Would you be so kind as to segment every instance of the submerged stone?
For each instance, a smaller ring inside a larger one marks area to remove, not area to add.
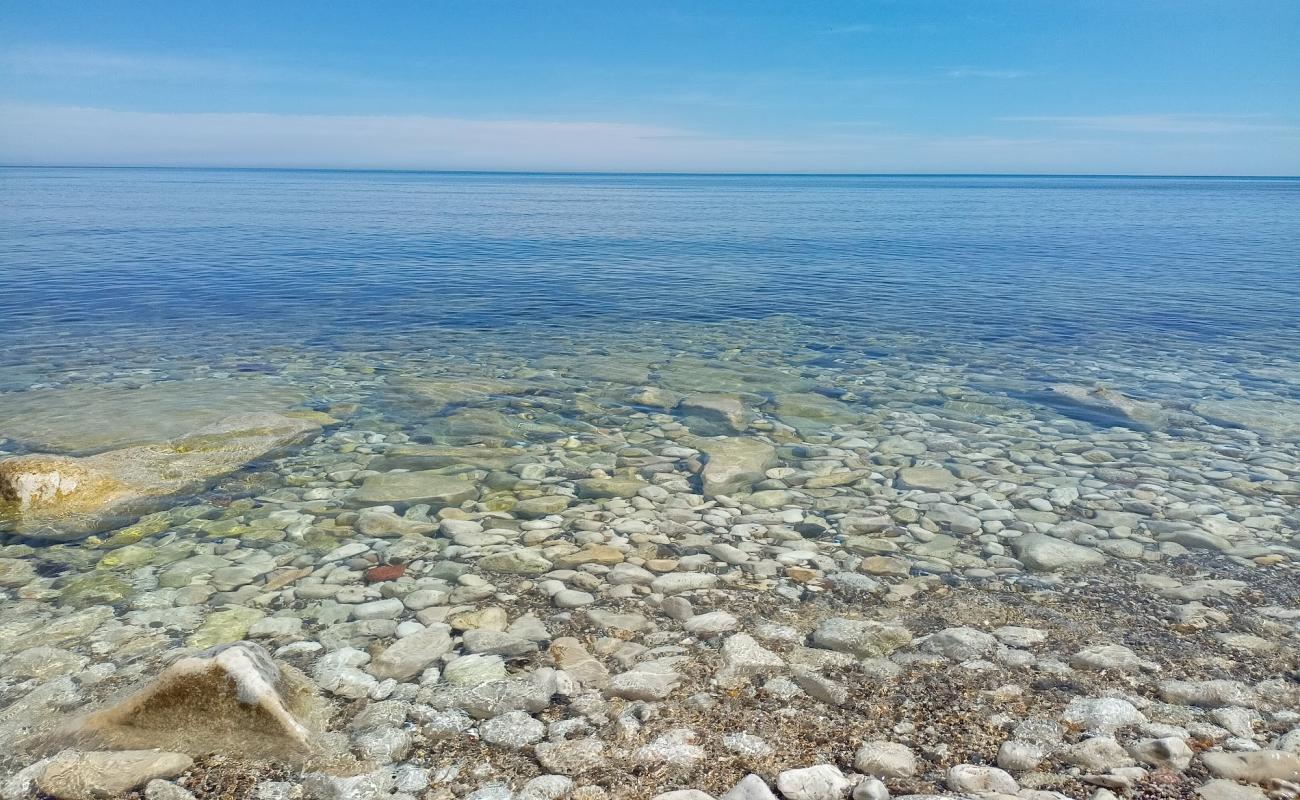
[[[478,488],[472,483],[434,471],[418,471],[414,472],[388,472],[368,477],[352,496],[351,501],[353,505],[402,505],[427,504],[439,508],[458,505],[478,496]]]
[[[776,450],[772,445],[757,439],[745,437],[728,437],[717,439],[701,439],[694,443],[706,455],[707,460],[700,474],[703,491],[706,497],[729,494],[745,489],[764,479],[766,470],[778,464]]]
[[[87,752],[67,750],[55,756],[36,779],[35,785],[43,794],[62,800],[99,800],[122,795],[155,779],[175,777],[193,766],[193,759],[184,754],[149,750],[133,750],[114,752]]]
[[[90,533],[130,521],[167,498],[197,491],[209,482],[275,450],[294,443],[321,429],[317,421],[269,413],[255,413],[227,418],[165,443],[135,446],[84,457],[75,457],[44,454],[12,457],[0,461],[0,521],[8,515],[17,530],[28,537],[64,541],[79,539]]]

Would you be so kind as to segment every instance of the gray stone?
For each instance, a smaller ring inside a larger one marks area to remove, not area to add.
[[[442,624],[434,624],[398,640],[379,654],[370,665],[369,671],[378,678],[404,681],[418,675],[452,649],[453,644],[450,634],[450,627]]]
[[[1013,545],[1017,558],[1031,570],[1048,572],[1055,571],[1081,571],[1105,565],[1106,556],[1094,549],[1042,534],[1026,534],[1014,540]]]

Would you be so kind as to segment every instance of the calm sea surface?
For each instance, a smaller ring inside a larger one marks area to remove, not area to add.
[[[686,324],[795,315],[800,321],[871,333],[917,335],[957,344],[1016,341],[1023,356],[1102,340],[1178,351],[1213,344],[1294,356],[1300,335],[1300,180],[1029,177],[820,177],[544,175],[276,171],[7,169],[0,171],[0,338],[8,360],[51,337],[117,337],[161,347],[237,327],[248,347],[342,335],[426,334],[433,330],[567,329],[594,336],[647,320]]]
[[[0,776],[34,761],[63,717],[138,683],[178,655],[248,639],[311,677],[337,707],[328,747],[411,764],[465,798],[475,782],[523,780],[604,753],[587,779],[621,799],[691,786],[719,796],[748,772],[846,766],[859,743],[888,738],[918,752],[917,776],[889,784],[896,797],[1012,781],[957,771],[997,762],[1069,797],[1096,796],[1078,773],[1099,763],[1160,765],[1129,796],[1187,798],[1209,773],[1280,785],[1295,756],[1220,752],[1294,748],[1300,690],[1300,180],[1029,177],[610,176],[202,170],[0,169]],[[143,711],[167,727],[121,725],[132,749],[239,752],[256,740],[194,725],[190,694],[182,712]],[[514,749],[542,737],[543,721],[502,743],[433,717],[465,706],[476,719],[545,708],[548,744]],[[412,709],[406,731],[357,725],[367,698]],[[718,743],[737,731],[774,752]]]

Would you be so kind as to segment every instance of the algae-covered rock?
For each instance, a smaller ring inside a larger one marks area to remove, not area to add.
[[[252,624],[266,616],[265,612],[255,609],[242,606],[233,607],[212,613],[189,638],[187,643],[191,646],[204,648],[238,641],[244,638]]]
[[[83,457],[42,454],[11,457],[0,462],[0,519],[8,519],[12,528],[27,536],[67,542],[127,522],[168,498],[200,490],[206,484],[276,450],[299,441],[321,429],[316,421],[271,413],[254,413],[231,417],[164,443],[135,446]]]

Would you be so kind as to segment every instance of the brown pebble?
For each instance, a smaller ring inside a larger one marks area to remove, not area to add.
[[[365,579],[367,583],[373,583],[391,581],[399,579],[405,574],[406,568],[404,564],[391,564],[378,566],[368,569],[365,574]]]

